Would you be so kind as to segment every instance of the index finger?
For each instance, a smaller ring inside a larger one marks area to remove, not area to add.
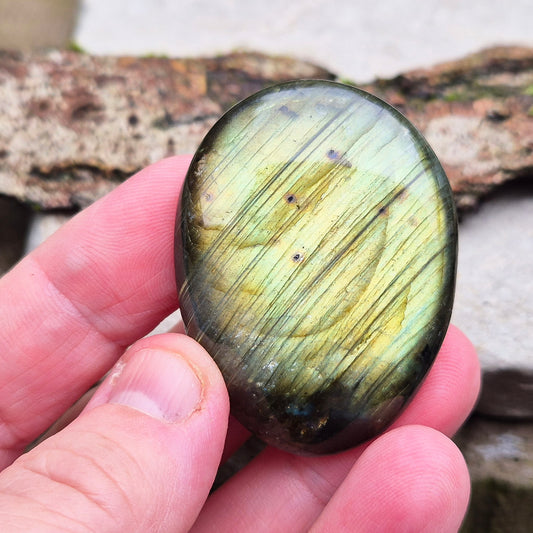
[[[173,229],[179,193],[190,159],[187,155],[164,160],[143,170],[74,218],[0,280],[0,467],[8,464],[38,435],[108,370],[128,345],[147,333],[178,305],[173,266]]]

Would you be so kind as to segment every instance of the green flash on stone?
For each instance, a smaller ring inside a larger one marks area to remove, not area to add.
[[[407,404],[427,373],[441,345],[449,323],[454,293],[457,246],[457,223],[450,186],[442,168],[427,142],[399,112],[379,99],[353,87],[326,81],[297,81],[271,87],[248,98],[227,112],[207,135],[195,155],[184,186],[176,229],[176,269],[182,314],[188,333],[199,341],[214,358],[226,379],[234,415],[257,436],[286,451],[309,454],[332,453],[357,445],[384,430]]]

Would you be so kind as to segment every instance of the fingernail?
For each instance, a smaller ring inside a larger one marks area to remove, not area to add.
[[[202,398],[202,383],[193,369],[181,355],[164,350],[150,349],[142,349],[123,362],[119,362],[109,376],[111,390],[107,403],[125,405],[158,419],[169,422],[177,422],[185,420],[198,408]]]

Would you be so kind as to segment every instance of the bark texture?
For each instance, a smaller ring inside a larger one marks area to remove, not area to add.
[[[422,131],[442,163],[454,190],[459,208],[475,207],[481,197],[503,183],[518,178],[533,178],[533,49],[514,47],[499,47],[486,50],[460,60],[410,72],[390,80],[380,80],[368,86],[368,90],[381,97],[399,109]]]
[[[335,75],[322,68],[293,59],[246,53],[201,59],[98,57],[62,51],[37,54],[0,53],[0,193],[37,206],[42,209],[83,207],[112,189],[116,184],[147,164],[169,155],[194,151],[206,132],[223,112],[239,100],[268,85],[295,78],[335,79]],[[426,136],[448,173],[459,209],[475,206],[480,197],[506,181],[533,175],[533,49],[506,47],[487,50],[461,60],[407,73],[390,80],[381,80],[362,86],[400,109]]]
[[[43,209],[84,207],[113,188],[118,183],[146,165],[173,154],[194,152],[206,132],[230,105],[266,86],[295,78],[334,78],[331,73],[314,65],[287,58],[273,58],[258,54],[236,54],[210,59],[183,59],[116,57],[98,57],[64,51],[54,51],[44,54],[0,53],[0,194],[9,195]]]

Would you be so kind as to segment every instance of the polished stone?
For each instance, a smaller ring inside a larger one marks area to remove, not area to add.
[[[180,214],[176,224],[176,269],[181,309],[187,331],[209,351],[222,371],[229,390],[233,413],[247,428],[274,446],[297,453],[331,453],[359,444],[384,430],[406,405],[429,370],[446,333],[452,306],[455,278],[457,235],[455,212],[449,184],[439,162],[420,134],[395,110],[373,96],[348,86],[329,82],[303,81],[280,85],[255,94],[229,111],[209,132],[193,159],[182,193]]]

